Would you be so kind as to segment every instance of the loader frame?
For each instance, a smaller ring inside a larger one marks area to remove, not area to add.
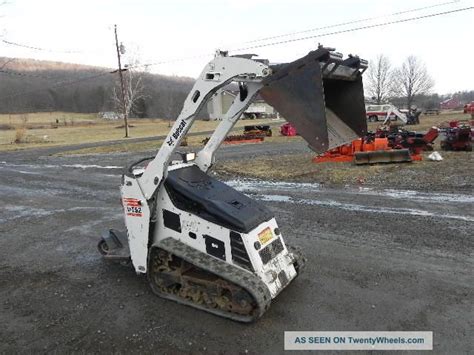
[[[214,59],[206,65],[186,99],[181,112],[155,157],[148,164],[145,170],[139,174],[134,174],[134,166],[129,167],[122,185],[122,197],[125,202],[125,220],[130,241],[129,245],[131,258],[136,271],[140,273],[146,273],[149,244],[149,236],[152,232],[149,225],[155,207],[156,193],[161,187],[167,176],[171,159],[181,142],[196,120],[196,116],[206,102],[210,98],[222,87],[233,81],[238,81],[240,85],[240,93],[202,150],[197,153],[193,163],[205,172],[211,167],[215,159],[215,153],[239,118],[251,102],[262,86],[261,81],[271,73],[271,69],[265,64],[249,59],[237,57],[227,57],[225,52],[219,51]]]

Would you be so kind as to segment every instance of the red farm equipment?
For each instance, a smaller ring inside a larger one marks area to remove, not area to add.
[[[350,162],[354,161],[357,165],[367,164],[384,163],[409,162],[422,160],[421,152],[433,150],[432,144],[438,136],[438,128],[432,127],[427,133],[419,133],[400,129],[393,127],[391,131],[386,129],[379,129],[375,132],[370,132],[363,138],[352,141],[351,143],[342,145],[314,158],[313,162],[319,163],[324,162]]]
[[[405,162],[410,162],[413,160],[421,160],[416,156],[412,156],[408,149],[393,149],[389,146],[389,142],[388,138],[362,138],[353,141],[349,144],[342,145],[312,159],[314,163],[330,162],[353,162],[357,165],[382,163]]]
[[[440,128],[443,137],[441,143],[441,148],[446,151],[450,150],[455,151],[472,151],[472,142],[474,134],[474,121],[451,121],[446,125]]]
[[[389,132],[381,130],[378,130],[375,134],[376,137],[387,137],[389,142],[389,146],[393,149],[408,149],[412,155],[419,155],[423,151],[432,151],[433,147],[432,145],[437,137],[439,133],[439,129],[437,127],[433,127],[425,133],[422,133],[413,131],[409,131],[402,129],[397,129],[393,131]]]
[[[286,136],[296,136],[297,134],[296,129],[290,122],[284,124],[280,127],[280,131],[281,135]]]

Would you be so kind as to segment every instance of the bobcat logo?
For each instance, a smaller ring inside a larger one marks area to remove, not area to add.
[[[176,129],[172,134],[172,137],[169,138],[166,143],[170,146],[177,140],[183,131],[187,124],[188,123],[184,120],[182,120],[179,125]]]

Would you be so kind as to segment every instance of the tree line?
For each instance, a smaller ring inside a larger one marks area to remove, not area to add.
[[[118,74],[106,69],[79,65],[72,65],[65,63],[46,62],[30,60],[11,60],[7,58],[0,58],[0,113],[17,113],[47,111],[57,111],[91,113],[107,111],[117,111],[117,104],[114,99],[118,80]],[[131,117],[154,117],[172,119],[176,118],[188,93],[194,84],[194,79],[183,77],[159,75],[143,72],[140,75],[140,83],[143,93],[130,112]]]
[[[367,73],[364,77],[366,96],[375,103],[379,104],[390,102],[399,107],[404,107],[408,108],[414,106],[422,107],[428,109],[439,108],[439,103],[448,98],[454,97],[458,98],[460,102],[469,102],[474,100],[474,91],[462,91],[450,94],[441,95],[432,92],[435,83],[434,80],[428,72],[426,66],[422,60],[414,56],[408,56],[400,67],[394,67],[387,56],[380,54],[374,60],[370,61]]]
[[[66,63],[40,61],[25,59],[0,58],[0,113],[20,113],[46,111],[57,111],[87,113],[110,111],[121,112],[117,92],[118,86],[118,73],[102,68]],[[474,101],[474,91],[459,92],[447,95],[441,95],[431,92],[434,82],[422,61],[414,56],[409,56],[399,68],[393,67],[388,58],[381,54],[370,63],[368,71],[364,76],[364,84],[367,98],[377,104],[390,102],[399,107],[410,107],[414,105],[425,108],[437,108],[442,100],[451,97],[456,97],[462,102]],[[161,75],[129,70],[124,76],[129,79],[131,101],[128,114],[132,117],[145,118],[151,117],[156,118],[175,119],[178,115],[185,99],[194,84],[194,79],[183,77]],[[208,116],[205,109],[200,114],[201,119]],[[99,77],[86,80],[82,78],[95,76]]]

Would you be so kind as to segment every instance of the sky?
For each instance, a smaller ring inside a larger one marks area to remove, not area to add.
[[[474,0],[449,1],[405,0],[388,1],[372,0],[351,1],[347,0],[318,1],[314,0],[170,0],[166,1],[152,0],[7,0],[7,4],[0,6],[0,39],[42,49],[23,48],[0,42],[0,56],[41,59],[85,64],[113,68],[117,66],[113,28],[117,23],[119,39],[125,45],[128,57],[133,57],[141,63],[162,63],[147,67],[149,71],[159,74],[197,77],[217,49],[230,50],[230,54],[254,53],[275,63],[292,61],[317,48],[319,42],[346,55],[355,54],[370,61],[380,54],[386,55],[394,67],[400,66],[407,56],[414,55],[422,59],[435,82],[434,92],[443,94],[457,91],[474,89],[474,71],[470,64],[474,55],[472,36],[474,32],[474,10],[471,10],[387,26],[327,35],[332,32],[474,6]],[[301,37],[314,37],[309,39],[239,51],[234,50]],[[346,25],[311,31],[310,30],[368,18],[372,19]],[[265,41],[247,42],[302,31],[306,32]],[[429,6],[433,8],[396,15],[390,14]]]

